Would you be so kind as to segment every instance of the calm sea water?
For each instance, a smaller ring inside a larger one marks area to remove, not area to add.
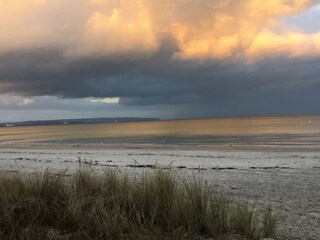
[[[239,118],[211,119],[179,120],[143,122],[121,123],[89,124],[77,125],[45,126],[19,127],[8,127],[0,128],[0,143],[38,142],[59,143],[132,143],[179,144],[191,143],[198,144],[266,144],[278,145],[280,144],[299,145],[320,145],[320,116],[301,116],[291,117],[261,117]]]

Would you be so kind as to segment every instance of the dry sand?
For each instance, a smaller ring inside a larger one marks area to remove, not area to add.
[[[258,209],[270,205],[277,211],[280,217],[279,239],[308,239],[316,240],[320,239],[320,153],[318,149],[297,149],[293,147],[287,148],[267,148],[259,147],[250,149],[250,147],[242,148],[221,146],[216,148],[184,146],[177,147],[145,146],[133,146],[129,147],[97,145],[86,146],[78,145],[0,145],[0,171],[5,173],[12,172],[29,173],[46,169],[53,171],[61,171],[67,169],[71,173],[79,168],[79,159],[82,165],[90,165],[92,170],[96,172],[102,172],[109,168],[116,169],[122,172],[126,172],[130,175],[136,175],[147,169],[152,169],[155,165],[163,167],[173,167],[181,176],[201,175],[208,183],[223,189],[227,193],[237,198],[246,199],[253,203]]]

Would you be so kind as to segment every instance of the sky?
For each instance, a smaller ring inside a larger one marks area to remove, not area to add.
[[[182,118],[301,114],[320,114],[320,1],[314,0],[111,0],[0,0],[0,122],[70,118],[111,117],[143,117]]]

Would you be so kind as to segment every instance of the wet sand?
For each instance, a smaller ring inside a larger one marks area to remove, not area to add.
[[[127,173],[131,176],[140,175],[144,170],[151,171],[155,168],[172,168],[183,176],[201,175],[210,184],[221,189],[234,197],[248,200],[258,208],[265,207],[269,205],[276,209],[280,217],[279,239],[310,239],[315,240],[320,238],[320,152],[318,148],[307,148],[291,146],[276,147],[264,146],[233,146],[223,145],[215,146],[169,145],[165,146],[159,145],[96,145],[62,144],[13,144],[5,145],[1,144],[0,149],[0,172],[5,173],[30,173],[47,169],[58,172],[67,169],[70,174],[84,165],[99,173],[111,168]]]

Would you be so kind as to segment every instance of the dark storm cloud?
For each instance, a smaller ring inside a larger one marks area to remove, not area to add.
[[[183,117],[270,114],[320,113],[318,105],[320,84],[320,36],[318,25],[310,22],[317,18],[307,10],[316,11],[319,0],[282,0],[274,1],[202,0],[192,1],[170,0],[119,0],[115,1],[95,0],[44,1],[34,0],[27,1],[13,0],[0,2],[0,114],[1,118],[19,115],[21,119],[39,110],[38,116],[45,117],[43,112],[64,116],[68,112],[74,111],[75,116],[86,115],[107,115],[120,114],[168,117]],[[110,104],[105,98],[120,97],[119,103]]]
[[[46,50],[42,49],[26,51],[16,51],[0,55],[0,86],[2,93],[12,93],[28,97],[48,95],[66,98],[77,98],[96,97],[100,98],[113,97],[120,97],[120,104],[130,106],[153,105],[180,105],[182,113],[188,109],[187,105],[197,105],[195,112],[200,112],[204,115],[253,114],[261,112],[274,113],[320,113],[318,103],[320,99],[318,92],[320,88],[320,60],[294,59],[279,56],[249,64],[245,60],[233,59],[197,61],[193,60],[176,60],[171,57],[178,48],[173,41],[169,40],[163,42],[159,51],[151,57],[146,58],[142,56],[130,58],[120,56],[114,59],[106,58],[89,58],[71,61],[64,58],[61,50],[57,49]]]

